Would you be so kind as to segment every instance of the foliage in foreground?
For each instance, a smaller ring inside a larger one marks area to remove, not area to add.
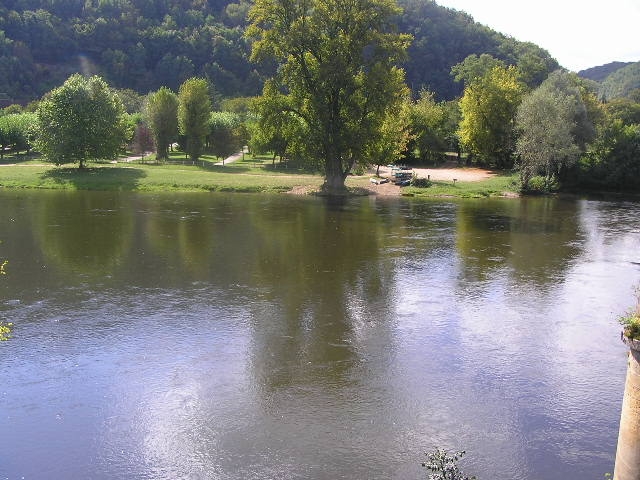
[[[575,163],[582,151],[580,138],[584,136],[580,131],[586,128],[593,129],[586,117],[586,109],[579,91],[569,74],[559,71],[551,74],[543,84],[524,98],[517,111],[516,124],[520,134],[517,143],[518,162],[523,190],[528,190],[530,181],[535,175],[542,175],[544,179],[543,191],[549,191],[554,180],[558,178],[561,172]],[[583,124],[588,127],[580,128]]]
[[[456,463],[462,458],[465,453],[464,451],[450,453],[443,449],[438,448],[434,451],[427,454],[427,461],[421,465],[431,472],[428,477],[428,480],[475,480],[476,476],[468,476],[463,473]]]
[[[147,97],[145,108],[145,117],[153,134],[157,151],[156,158],[159,160],[167,160],[169,156],[169,145],[177,139],[178,129],[178,96],[167,87],[162,87],[158,91],[150,93]]]
[[[0,321],[0,341],[5,341],[11,338],[11,334],[13,325],[13,323]]]
[[[620,324],[623,326],[623,334],[628,338],[635,340],[640,340],[640,287],[636,287],[636,295],[637,303],[636,307],[632,309],[618,319]]]

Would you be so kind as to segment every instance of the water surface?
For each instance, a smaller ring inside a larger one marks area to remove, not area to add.
[[[337,205],[314,199],[287,196],[0,191],[0,253],[9,260],[8,274],[0,280],[0,319],[15,323],[14,338],[0,345],[0,478],[295,479],[415,479],[427,476],[420,466],[424,451],[437,447],[468,450],[464,469],[482,479],[598,479],[612,470],[627,357],[614,317],[632,305],[632,286],[640,281],[640,204],[553,198],[423,202],[398,199],[356,199]]]

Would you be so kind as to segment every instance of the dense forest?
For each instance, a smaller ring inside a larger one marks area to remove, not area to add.
[[[229,0],[4,0],[0,5],[0,102],[25,104],[59,85],[72,73],[100,74],[114,87],[132,89],[143,95],[164,85],[176,90],[185,79],[194,76],[206,77],[219,97],[253,96],[260,93],[265,79],[273,73],[274,65],[249,62],[250,45],[244,34],[250,2],[243,0],[233,3]],[[475,22],[465,13],[439,6],[433,0],[400,0],[403,12],[397,20],[399,30],[414,36],[405,65],[407,82],[415,95],[423,88],[433,91],[439,99],[451,100],[462,93],[463,86],[450,76],[451,67],[470,55],[487,53],[511,65],[519,65],[529,86],[537,86],[559,65],[546,51],[533,44],[516,41]]]

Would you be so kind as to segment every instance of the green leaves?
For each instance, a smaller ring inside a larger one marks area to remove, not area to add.
[[[246,34],[254,40],[252,54],[254,60],[273,58],[280,63],[277,77],[265,85],[262,98],[256,105],[263,125],[273,132],[271,139],[282,138],[288,150],[325,167],[326,185],[335,190],[344,189],[344,179],[357,163],[363,165],[376,161],[371,157],[372,152],[380,152],[384,131],[394,130],[385,119],[397,111],[397,105],[403,102],[408,92],[404,84],[404,72],[395,65],[403,59],[410,37],[396,33],[391,24],[392,17],[400,12],[392,0],[257,0],[250,13],[251,24]],[[406,142],[405,137],[399,136],[394,142]]]
[[[514,122],[517,108],[526,90],[526,86],[520,79],[520,75],[517,67],[503,67],[498,65],[491,68],[484,76],[475,79],[466,87],[460,103],[462,118],[459,129],[460,140],[470,153],[480,157],[483,162],[491,163],[500,168],[512,167],[512,155],[515,148],[515,139]]]
[[[557,71],[550,75],[548,79],[538,88],[525,97],[518,109],[516,123],[520,135],[517,141],[518,164],[523,190],[528,190],[530,179],[539,174],[544,176],[544,190],[548,190],[563,169],[572,166],[577,160],[581,152],[580,145],[584,143],[582,139],[592,127],[586,117],[586,110],[579,90],[568,73]]]
[[[10,339],[13,325],[13,323],[0,321],[0,341],[6,341]]]
[[[99,76],[87,78],[75,73],[62,86],[55,89],[46,96],[38,107],[38,132],[37,147],[49,160],[58,165],[78,162],[81,169],[87,160],[115,159],[126,138],[127,130],[122,103]]]
[[[178,99],[175,93],[165,86],[156,91],[149,94],[145,106],[145,117],[153,134],[157,150],[157,160],[168,160],[168,149],[170,144],[177,138],[178,130]]]
[[[206,79],[192,78],[185,81],[180,87],[178,95],[178,120],[179,130],[187,139],[186,151],[192,160],[197,160],[202,152],[203,141],[208,131],[208,123],[211,110],[211,103],[209,98],[208,85]]]

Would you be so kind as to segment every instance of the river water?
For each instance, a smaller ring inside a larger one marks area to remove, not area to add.
[[[0,344],[0,479],[419,479],[427,476],[421,465],[426,451],[439,447],[468,451],[461,466],[481,479],[595,480],[612,471],[627,360],[615,317],[633,305],[633,286],[640,283],[640,204],[622,201],[550,198],[443,201],[363,198],[332,205],[320,199],[289,196],[0,191],[0,258],[9,259],[8,274],[0,279],[0,320],[14,322],[13,338]]]

